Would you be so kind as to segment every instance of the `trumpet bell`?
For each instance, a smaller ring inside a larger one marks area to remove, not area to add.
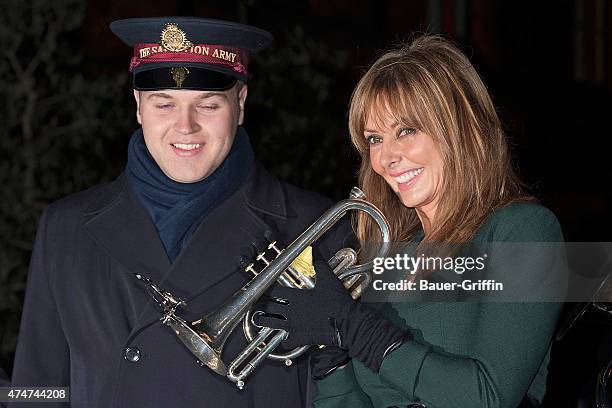
[[[181,341],[197,358],[200,364],[206,366],[215,372],[220,375],[226,376],[228,372],[226,365],[221,359],[221,350],[216,350],[197,332],[184,320],[176,315],[172,314],[164,323],[170,327]]]

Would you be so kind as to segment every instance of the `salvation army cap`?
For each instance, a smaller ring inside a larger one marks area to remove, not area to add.
[[[113,21],[110,25],[111,31],[134,50],[129,69],[133,76],[133,88],[139,90],[180,89],[197,90],[225,90],[231,88],[237,80],[245,81],[249,79],[248,64],[250,55],[269,46],[273,38],[269,32],[252,26],[227,21],[189,17],[157,17],[155,18],[136,18]]]

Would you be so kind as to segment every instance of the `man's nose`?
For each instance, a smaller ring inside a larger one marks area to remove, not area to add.
[[[391,168],[401,160],[400,147],[395,139],[391,139],[385,138],[381,144],[381,148],[380,163],[383,167],[387,168]]]
[[[194,133],[200,130],[200,126],[196,119],[197,112],[193,109],[189,108],[185,108],[179,112],[179,116],[176,122],[175,126],[175,130],[179,133],[187,135],[188,134]]]

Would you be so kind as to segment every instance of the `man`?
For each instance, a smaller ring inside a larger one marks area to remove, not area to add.
[[[287,407],[306,405],[307,366],[304,357],[290,366],[267,360],[248,378],[245,390],[239,391],[233,383],[196,363],[196,358],[182,345],[173,332],[159,321],[160,312],[135,275],[142,274],[188,303],[178,312],[188,321],[196,320],[221,304],[250,279],[238,265],[236,257],[253,257],[253,249],[245,250],[269,231],[277,231],[274,238],[287,244],[329,207],[329,201],[276,180],[255,161],[246,131],[242,128],[247,90],[249,54],[269,46],[272,35],[257,28],[223,21],[176,17],[121,20],[111,23],[112,31],[135,50],[130,64],[139,124],[143,126],[131,136],[125,173],[113,182],[68,197],[50,205],[41,218],[32,260],[12,380],[12,386],[69,386],[72,407],[187,407],[216,406]],[[241,332],[236,330],[225,345],[224,360],[230,361],[246,344]],[[326,257],[339,248],[342,234],[338,229],[318,247]]]

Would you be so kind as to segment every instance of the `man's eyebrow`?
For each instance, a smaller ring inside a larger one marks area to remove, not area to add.
[[[212,91],[214,92],[205,92],[198,96],[200,100],[209,98],[217,96],[222,98],[227,99],[227,94],[224,92],[218,92]],[[147,99],[152,99],[150,98],[157,97],[167,99],[173,99],[173,97],[167,93],[159,92],[148,94]]]
[[[200,95],[199,99],[205,99],[216,96],[222,97],[226,99],[227,99],[227,97],[226,93],[222,92],[207,92]]]
[[[158,97],[168,99],[172,99],[172,96],[168,94],[164,93],[153,93],[148,95],[147,99],[150,99],[154,97]]]

